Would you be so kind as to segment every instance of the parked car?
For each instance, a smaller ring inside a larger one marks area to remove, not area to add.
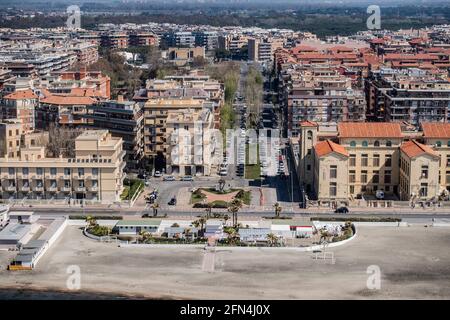
[[[181,179],[181,181],[192,181],[194,180],[192,176],[186,175],[188,176],[183,176]]]
[[[346,207],[339,207],[341,208],[337,208],[335,211],[335,213],[348,213],[349,211],[350,210]]]
[[[168,206],[169,205],[173,206],[177,204],[177,201],[175,197],[172,197],[170,201],[168,202]]]
[[[173,176],[165,176],[164,178],[163,176],[163,181],[175,181],[175,177]]]
[[[155,177],[161,177],[162,175],[160,171],[155,171],[154,176]]]

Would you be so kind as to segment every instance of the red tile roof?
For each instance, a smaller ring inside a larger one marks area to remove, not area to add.
[[[410,140],[402,144],[401,148],[400,148],[402,152],[403,152],[410,158],[414,158],[421,155],[428,154],[435,157],[439,157],[439,155],[428,146],[421,144],[414,140]]]
[[[12,93],[5,96],[5,99],[12,100],[31,99],[36,99],[38,98],[36,94],[30,89],[26,90],[16,91]]]
[[[50,95],[40,100],[41,104],[42,103],[57,105],[90,105],[95,104],[96,100],[90,97],[68,96],[54,95]]]
[[[302,121],[301,123],[300,121],[300,126],[303,127],[317,127],[318,125],[318,123],[310,121]]]
[[[347,157],[349,156],[349,154],[345,148],[346,147],[344,147],[329,140],[328,140],[317,143],[314,147],[314,148],[318,157],[321,157],[328,154],[335,152],[339,154],[343,155]]]
[[[421,126],[422,126],[423,134],[425,138],[445,138],[450,139],[450,123],[422,123]]]
[[[375,123],[377,122],[371,123],[347,122],[343,122],[338,124],[338,130],[340,138],[402,138],[402,133],[401,128],[399,123],[389,123],[383,122]]]

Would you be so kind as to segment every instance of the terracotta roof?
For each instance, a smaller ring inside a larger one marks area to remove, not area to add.
[[[5,96],[5,99],[13,100],[30,99],[36,99],[38,98],[36,94],[30,89],[26,90],[16,91],[12,93]]]
[[[423,123],[421,124],[422,128],[424,137],[429,138],[445,138],[450,139],[450,123]]]
[[[428,146],[421,144],[414,140],[410,140],[402,144],[401,148],[400,149],[410,158],[414,158],[421,155],[426,154],[427,154],[431,155],[435,157],[439,157],[439,155],[435,152]]]
[[[338,130],[340,138],[402,138],[402,133],[401,128],[399,123],[374,122],[374,123],[347,122],[346,122],[338,123]]]
[[[310,121],[302,121],[301,123],[300,121],[300,126],[303,127],[317,127],[318,125],[318,123]]]
[[[95,103],[97,101],[90,97],[68,96],[54,95],[50,95],[40,100],[41,104],[42,103],[57,105],[91,105]]]
[[[348,158],[349,154],[345,148],[346,147],[344,147],[329,140],[328,140],[317,143],[314,147],[315,151],[319,158],[320,157],[335,152],[345,156]]]

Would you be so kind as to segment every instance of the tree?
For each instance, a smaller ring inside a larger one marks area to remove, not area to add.
[[[159,204],[155,202],[152,204],[153,216],[156,217],[158,213]]]
[[[218,182],[219,190],[219,192],[223,193],[224,191],[225,186],[226,182],[223,178],[220,178]]]
[[[280,216],[280,212],[281,214],[282,209],[281,205],[277,202],[277,204],[276,202],[274,206],[275,210],[275,215],[278,219]]]
[[[228,210],[232,215],[233,221],[233,226],[236,227],[237,227],[238,215],[238,213],[242,206],[242,201],[238,199],[234,199],[233,201],[229,203]]]
[[[89,227],[93,227],[97,225],[97,221],[96,220],[93,216],[89,215],[87,216],[85,221],[87,222],[88,226]]]
[[[211,216],[213,205],[210,201],[208,204],[207,202],[207,208],[205,209],[206,213],[206,217],[208,220]]]
[[[271,233],[270,232],[267,236],[267,239],[270,246],[275,246],[278,242],[278,238],[275,234]]]
[[[140,234],[141,238],[144,243],[151,239],[152,237],[151,233],[147,231],[141,231]]]
[[[237,231],[236,227],[225,227],[223,232],[227,234],[227,240],[228,244],[233,245],[234,245],[238,242],[239,238],[239,235]]]

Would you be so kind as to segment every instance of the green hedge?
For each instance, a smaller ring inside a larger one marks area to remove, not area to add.
[[[311,216],[310,221],[327,221],[334,222],[332,221],[341,222],[393,222],[401,222],[402,220],[401,218],[379,217],[312,217]]]
[[[91,216],[96,220],[123,220],[123,217],[121,216]],[[71,220],[86,220],[88,216],[84,215],[70,215],[69,218]]]

